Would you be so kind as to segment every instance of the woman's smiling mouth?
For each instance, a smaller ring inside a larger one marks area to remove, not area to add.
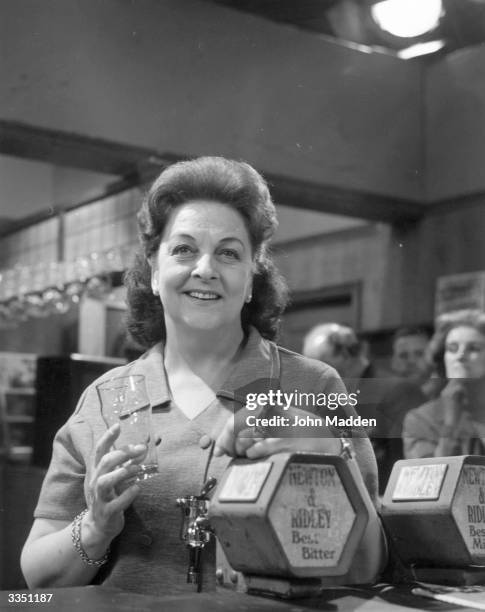
[[[220,295],[216,293],[208,291],[189,291],[184,293],[192,298],[200,300],[208,301],[212,301],[221,299]]]

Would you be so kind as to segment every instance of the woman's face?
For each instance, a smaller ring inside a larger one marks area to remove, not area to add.
[[[172,326],[183,326],[197,330],[221,330],[225,328],[241,329],[241,311],[246,300],[251,294],[253,270],[252,250],[249,236],[243,219],[238,212],[226,204],[202,200],[194,200],[177,207],[172,213],[165,228],[158,251],[152,259],[152,289],[159,294],[164,310],[167,331]]]
[[[475,328],[464,325],[451,329],[446,337],[444,359],[447,378],[466,378],[475,379],[485,377],[485,336]]]

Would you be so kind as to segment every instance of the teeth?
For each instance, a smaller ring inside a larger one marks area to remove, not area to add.
[[[194,292],[189,292],[189,295],[196,298],[205,300],[209,300],[218,299],[219,297],[217,294],[213,293],[208,293],[204,292],[204,293],[200,292],[192,291]]]

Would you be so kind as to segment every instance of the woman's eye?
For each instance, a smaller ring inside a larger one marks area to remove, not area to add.
[[[221,250],[220,251],[220,255],[227,259],[235,260],[239,260],[240,258],[239,254],[236,250],[232,249],[228,249],[226,248]]]
[[[194,249],[190,246],[185,244],[181,244],[176,246],[172,248],[171,253],[173,255],[181,257],[186,257],[190,256],[194,253]]]
[[[484,346],[481,344],[468,344],[463,346],[463,351],[466,353],[471,353],[473,352],[478,353],[484,350]],[[458,344],[454,343],[445,346],[446,352],[453,353],[458,352],[459,348]]]
[[[472,352],[480,352],[484,349],[483,345],[479,344],[473,344],[469,346],[469,350]]]

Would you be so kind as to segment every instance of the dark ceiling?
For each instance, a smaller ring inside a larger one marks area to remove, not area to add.
[[[272,21],[290,24],[299,28],[332,37],[342,41],[382,48],[394,53],[415,43],[441,39],[446,43],[440,54],[447,53],[460,48],[485,43],[485,0],[443,0],[444,14],[437,29],[418,39],[404,39],[395,37],[382,31],[375,23],[370,15],[369,7],[377,0],[207,0],[238,10],[253,13]]]

